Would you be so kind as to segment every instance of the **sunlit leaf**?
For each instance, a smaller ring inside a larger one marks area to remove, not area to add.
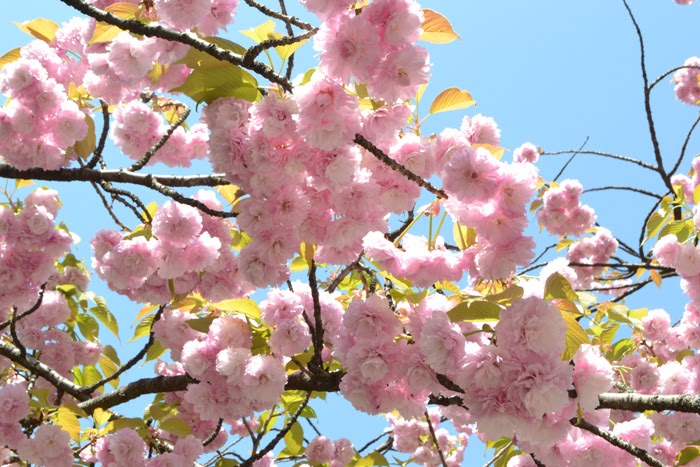
[[[133,429],[142,428],[146,426],[143,420],[139,418],[119,418],[109,422],[105,427],[102,434],[109,434],[117,431],[124,428],[129,428]]]
[[[212,316],[208,316],[210,317],[191,319],[185,321],[187,325],[191,327],[192,329],[196,330],[205,334],[208,333],[211,324],[215,318]]]
[[[659,211],[655,211],[650,217],[647,223],[646,228],[646,233],[645,242],[650,239],[654,237],[658,233],[667,217],[667,215],[662,215]]]
[[[105,23],[101,22],[97,22],[95,26],[94,32],[92,37],[88,43],[88,45],[99,43],[110,42],[123,32],[123,30],[115,26]]]
[[[431,9],[423,9],[424,20],[421,26],[423,31],[420,37],[420,39],[430,43],[441,44],[449,43],[457,39],[461,39],[459,35],[455,32],[449,20],[441,14]]]
[[[32,20],[21,23],[15,23],[20,30],[36,38],[48,43],[53,41],[56,32],[59,28],[58,24],[53,21],[42,18]]]
[[[657,270],[651,269],[648,271],[650,272],[650,276],[653,282],[660,288],[662,285],[662,278],[660,274]]]
[[[302,426],[296,421],[291,427],[289,431],[285,434],[284,439],[287,451],[293,456],[302,454],[304,451],[303,443],[304,441],[304,435]]]
[[[501,308],[500,306],[492,302],[484,300],[475,300],[473,301],[466,301],[459,304],[448,312],[448,316],[452,322],[460,322],[462,321],[477,322],[497,321],[499,319]]]
[[[19,179],[15,179],[15,189],[21,189],[21,188],[33,185],[35,183],[31,180]]]
[[[680,466],[689,464],[692,461],[700,456],[700,446],[691,445],[686,447],[679,452],[676,458],[676,465]]]
[[[19,47],[6,52],[0,59],[0,69],[6,65],[15,61],[21,58],[20,52],[21,48]]]
[[[469,92],[453,87],[444,90],[434,99],[430,107],[429,113],[433,114],[446,111],[459,110],[464,109],[476,104]]]
[[[254,300],[242,298],[240,299],[232,299],[211,304],[212,307],[223,311],[238,312],[243,314],[256,321],[261,321],[259,305]]]
[[[135,18],[137,13],[139,9],[139,4],[130,3],[126,2],[118,2],[120,3],[115,3],[106,7],[105,10],[123,19],[131,19]]]
[[[384,466],[389,466],[389,463],[385,457],[385,456],[378,452],[375,451],[358,460],[354,465],[354,467],[361,467]]]
[[[103,372],[106,377],[108,377],[114,374],[118,371],[118,367],[116,363],[112,359],[102,355],[99,361],[99,365]],[[119,386],[119,378],[115,378],[108,383],[115,389]]]
[[[119,338],[119,334],[118,323],[115,317],[107,307],[106,302],[103,297],[96,296],[94,300],[97,306],[89,308],[90,312],[118,338]]]
[[[576,293],[573,289],[571,285],[565,277],[559,273],[555,272],[547,278],[545,285],[544,299],[549,300],[556,298],[567,299],[573,301],[578,301],[579,299]]]
[[[427,83],[423,83],[425,84],[421,84],[416,92],[415,99],[416,104],[419,104],[427,87]]]
[[[53,415],[53,422],[69,434],[72,440],[76,442],[80,442],[80,433],[81,429],[78,417],[72,410],[63,406],[58,408],[57,412]]]
[[[131,342],[150,334],[151,326],[153,322],[155,315],[152,314],[147,316],[140,321],[136,327],[133,337],[128,341]]]
[[[566,361],[571,359],[582,344],[590,344],[589,338],[586,332],[574,317],[570,314],[566,312],[561,312],[567,327],[565,340],[566,344],[566,349],[561,358]]]

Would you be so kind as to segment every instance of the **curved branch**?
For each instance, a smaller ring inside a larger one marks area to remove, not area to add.
[[[103,126],[100,138],[95,150],[93,152],[93,157],[87,162],[86,166],[92,170],[102,158],[102,153],[104,150],[109,129],[109,107],[107,103],[101,100],[100,99],[100,103],[103,117]]]
[[[404,175],[405,177],[439,197],[445,199],[449,197],[442,189],[438,189],[420,177],[392,159],[380,149],[360,134],[355,134],[354,142],[368,151],[372,154],[379,160],[388,166]]]
[[[431,437],[436,449],[438,452],[442,467],[448,467],[443,453],[440,447],[433,427],[427,410],[424,415],[425,419],[426,419]]]
[[[291,93],[292,87],[290,81],[279,75],[266,65],[260,62],[244,65],[243,61],[241,56],[229,50],[224,49],[214,44],[201,39],[192,33],[175,31],[163,27],[157,24],[145,24],[135,20],[122,19],[110,13],[95,7],[82,0],[60,0],[65,4],[74,8],[84,14],[97,20],[117,27],[123,30],[139,35],[159,38],[188,45],[217,59],[239,66],[247,68],[277,84],[285,90]]]
[[[691,127],[687,134],[679,157],[671,171],[669,172],[669,176],[673,176],[678,169],[684,159],[685,155],[688,145],[693,133],[700,122],[700,114]]]
[[[569,159],[562,167],[555,177],[554,177],[552,181],[556,182],[563,173],[568,166],[573,160],[580,152],[585,147],[589,140],[589,139],[588,135],[585,140],[578,150],[573,152],[573,153]]]
[[[304,30],[310,30],[315,28],[309,23],[304,22],[293,16],[288,16],[275,11],[253,0],[244,0],[248,5],[259,10],[261,12],[267,16],[273,18],[280,20],[288,24],[291,24]]]
[[[179,104],[184,106],[184,110],[182,114],[175,122],[170,125],[165,133],[146,153],[142,158],[130,166],[127,170],[131,172],[136,172],[145,166],[160,148],[162,148],[170,138],[176,129],[182,125],[190,114],[190,110],[188,106],[181,104]]]
[[[278,38],[265,40],[250,48],[243,57],[243,63],[247,66],[253,63],[256,57],[265,50],[275,47],[280,46],[288,45],[300,42],[308,39],[315,35],[318,31],[317,27],[303,34],[296,36],[285,36]]]
[[[604,439],[613,445],[627,452],[633,456],[643,461],[649,465],[655,467],[664,467],[663,463],[653,457],[646,451],[638,447],[634,446],[618,437],[613,434],[583,420],[572,419],[570,421],[572,425],[589,432]]]
[[[696,69],[700,70],[700,66],[688,65],[682,65],[684,66],[679,66],[669,70],[665,72],[649,85],[649,92],[660,82],[665,78],[671,74],[682,69]]]
[[[644,195],[660,200],[664,197],[657,194],[640,188],[625,186],[605,186],[603,187],[591,188],[583,190],[583,193],[612,190],[629,191]]]
[[[669,176],[666,172],[663,164],[663,160],[656,132],[650,100],[650,91],[646,67],[645,56],[645,49],[643,37],[641,30],[627,1],[627,0],[622,1],[634,26],[639,41],[641,68],[644,87],[644,101],[646,117],[657,166],[655,169],[662,179],[669,190],[673,191],[673,187]]]
[[[635,164],[646,169],[659,173],[656,167],[643,161],[626,156],[622,156],[614,154],[597,151],[586,151],[578,150],[580,151],[565,150],[567,151],[545,152],[540,155],[543,156],[549,156],[571,154],[598,155],[599,156],[614,159]]]
[[[31,314],[37,310],[40,306],[43,301],[43,296],[45,291],[46,283],[43,283],[40,287],[38,298],[34,305],[32,307],[16,316],[16,322]],[[0,324],[0,332],[6,328],[11,325],[12,319],[8,319]]]

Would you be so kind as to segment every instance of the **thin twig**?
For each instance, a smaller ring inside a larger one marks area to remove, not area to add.
[[[292,16],[288,16],[275,11],[253,0],[244,0],[248,5],[259,10],[265,15],[285,22],[285,23],[292,24],[295,26],[305,30],[310,30],[314,28],[310,23],[304,22]]]
[[[93,153],[93,157],[87,162],[86,167],[93,169],[102,158],[102,154],[104,150],[105,145],[109,130],[109,107],[107,103],[101,100],[100,99],[100,103],[103,117],[103,125],[101,134],[100,139]]]
[[[110,216],[117,225],[124,231],[130,231],[131,229],[124,224],[117,216],[112,207],[100,189],[100,186],[95,182],[90,182],[90,183],[97,194],[100,198],[105,209]]]
[[[570,154],[595,155],[631,163],[652,171],[658,172],[656,167],[643,161],[626,156],[622,156],[614,154],[604,152],[596,151],[580,151],[566,150],[568,151],[545,152],[540,155],[543,156],[552,156]]]
[[[355,134],[354,142],[368,151],[372,154],[379,160],[391,168],[405,176],[405,177],[439,197],[444,199],[448,199],[448,195],[441,189],[436,188],[428,182],[424,180],[420,177],[392,159],[380,149],[360,134]]]
[[[573,160],[576,157],[589,141],[589,136],[587,136],[585,140],[578,150],[574,152],[568,160],[554,178],[552,182],[556,182],[563,173],[568,166]]]
[[[429,429],[432,440],[439,455],[440,460],[443,467],[448,467],[443,453],[440,447],[433,427],[430,418],[429,413],[426,411],[424,415]]]
[[[317,27],[298,36],[285,36],[278,38],[265,40],[250,48],[243,57],[243,63],[247,65],[252,64],[257,56],[265,50],[279,46],[289,45],[309,39],[318,32]]]
[[[291,53],[287,60],[287,69],[285,75],[287,79],[291,80],[294,64],[295,57],[295,53]],[[293,36],[294,33],[291,21],[285,21],[286,28],[288,36]],[[283,15],[288,16],[286,7],[285,0],[279,0],[280,8]]]
[[[223,421],[222,417],[221,419],[220,417],[215,428],[213,431],[202,443],[203,446],[206,446],[210,444],[215,440],[219,433],[222,427]]]
[[[165,133],[146,153],[143,157],[129,167],[127,170],[131,172],[136,172],[145,166],[160,148],[161,148],[165,145],[172,135],[186,120],[190,113],[189,107],[184,104],[178,104],[184,106],[184,110],[178,119],[168,127]]]
[[[612,190],[629,191],[648,196],[657,199],[662,200],[663,196],[657,194],[643,189],[634,187],[626,186],[605,186],[603,187],[591,188],[583,190],[583,193]]]
[[[687,134],[679,157],[671,171],[669,172],[669,176],[673,176],[676,172],[684,159],[685,155],[688,145],[693,133],[700,122],[700,114],[691,127]]]
[[[649,91],[650,91],[665,78],[671,74],[682,69],[696,69],[700,70],[700,66],[688,65],[682,65],[684,66],[679,66],[669,70],[665,72],[649,85]]]
[[[43,301],[44,291],[45,293],[46,282],[40,286],[38,298],[34,305],[32,307],[16,316],[16,321],[20,321],[20,320],[36,311],[40,306]],[[0,324],[0,332],[11,325],[12,319],[8,319]]]
[[[513,441],[511,440],[507,445],[500,449],[488,463],[484,464],[484,466],[482,467],[489,467],[499,460],[513,445]]]

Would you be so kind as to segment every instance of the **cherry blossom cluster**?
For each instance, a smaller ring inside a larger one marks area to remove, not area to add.
[[[583,238],[570,245],[567,252],[567,260],[571,263],[577,263],[586,265],[601,264],[606,264],[618,248],[618,242],[609,230],[602,227],[595,227],[595,235]],[[572,266],[576,276],[572,283],[579,288],[585,288],[590,286],[593,282],[594,278],[601,276],[606,267],[601,266]]]
[[[580,203],[579,199],[583,191],[582,185],[576,180],[564,180],[557,186],[550,187],[542,197],[543,207],[537,211],[537,219],[550,233],[561,236],[572,235],[580,236],[595,223],[595,214],[593,209]]]
[[[68,165],[77,156],[70,148],[77,142],[82,140],[87,136],[88,128],[86,121],[86,114],[82,112],[77,103],[69,98],[65,86],[56,80],[54,71],[57,65],[54,61],[61,63],[60,57],[39,40],[34,47],[26,47],[22,49],[22,58],[0,69],[0,92],[12,99],[7,106],[0,108],[0,152],[6,162],[20,169],[39,167],[46,169],[57,169]],[[44,63],[33,56],[39,54],[46,54]]]
[[[320,52],[320,61],[330,77],[347,84],[353,76],[357,82],[366,84],[371,95],[389,103],[413,97],[419,86],[428,82],[429,74],[428,52],[423,48],[415,45],[421,32],[422,14],[417,3],[410,0],[377,0],[362,8],[361,15],[348,8],[348,2],[336,2],[332,7],[320,5],[324,2],[305,2],[305,6],[323,19],[321,27],[314,39],[314,48]]]
[[[441,416],[449,415],[452,410],[443,410],[431,408],[427,412],[437,441],[438,449],[436,447],[427,421],[416,418],[407,420],[392,414],[387,415],[393,439],[393,447],[400,452],[411,453],[413,461],[427,467],[439,467],[442,463],[437,449],[442,451],[446,464],[451,467],[457,467],[462,465],[471,429],[461,429],[457,427],[458,434],[452,435],[445,427],[439,427]]]
[[[233,23],[234,11],[238,4],[238,0],[154,0],[156,11],[162,23],[167,27],[180,30],[195,29],[205,35],[214,35],[221,29],[225,30],[227,25]],[[113,3],[117,0],[93,0],[93,3],[104,5]]]
[[[319,435],[309,442],[305,450],[305,454],[309,462],[313,464],[320,464],[329,463],[329,467],[345,467],[350,463],[355,454],[355,450],[350,440],[345,438],[340,438],[333,441],[323,435]]]
[[[111,136],[116,146],[120,148],[123,153],[133,159],[140,159],[163,137],[168,129],[168,125],[163,122],[160,114],[155,112],[152,108],[140,101],[132,101],[117,108],[113,114],[114,122],[111,131]],[[194,124],[187,132],[180,126],[171,134],[163,146],[153,155],[148,164],[162,162],[171,167],[177,166],[184,167],[189,167],[193,159],[204,159],[208,152],[208,135],[207,128],[201,124]]]
[[[39,189],[26,197],[19,209],[19,202],[16,210],[8,206],[0,206],[0,286],[0,309],[5,320],[8,312],[13,306],[22,311],[28,309],[36,302],[41,285],[47,282],[54,273],[54,261],[69,252],[73,240],[67,231],[57,227],[56,220],[60,204],[57,194],[54,190]],[[46,323],[56,324],[63,322],[46,316]]]
[[[190,206],[169,201],[162,206],[155,215],[149,228],[126,235],[110,230],[101,230],[92,241],[94,257],[93,266],[99,277],[106,281],[111,289],[139,302],[168,303],[174,294],[187,294],[196,290],[206,298],[215,301],[247,295],[253,288],[241,277],[238,260],[229,246],[231,239],[231,226],[227,221],[204,214]],[[201,190],[194,197],[211,208],[221,210],[222,206],[213,193]]]
[[[686,60],[684,64],[685,68],[680,69],[674,74],[673,79],[676,83],[674,89],[677,98],[683,102],[692,105],[699,105],[700,101],[700,82],[698,81],[700,76],[700,57],[691,57]],[[691,3],[686,1],[685,4]]]

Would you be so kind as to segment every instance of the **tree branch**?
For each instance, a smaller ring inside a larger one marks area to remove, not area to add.
[[[589,423],[582,419],[578,420],[574,418],[570,421],[572,425],[587,431],[606,440],[611,444],[627,452],[637,458],[654,467],[664,467],[663,463],[653,457],[646,451],[638,447],[634,446],[611,433]]]
[[[582,194],[583,193],[612,190],[629,191],[644,195],[660,200],[664,197],[657,194],[643,189],[634,187],[626,186],[605,186],[603,187],[591,188],[583,190]]]
[[[700,414],[700,396],[696,395],[645,395],[630,393],[604,393],[599,395],[599,403],[598,408],[643,412],[647,410],[660,411],[670,410],[671,411]]]
[[[282,21],[288,24],[291,24],[304,30],[311,30],[315,28],[309,23],[304,22],[293,16],[289,16],[275,11],[253,0],[244,0],[250,6],[257,9],[264,14],[269,17],[277,19]]]
[[[150,37],[155,37],[188,45],[217,59],[239,66],[247,68],[277,84],[288,92],[292,92],[292,85],[287,79],[277,74],[268,66],[260,62],[244,65],[242,56],[201,39],[192,33],[175,31],[163,27],[157,24],[145,24],[135,20],[122,19],[110,13],[95,7],[82,0],[60,0],[65,4],[74,8],[84,14],[97,20],[117,27],[135,34]]]
[[[243,63],[247,66],[253,63],[256,57],[265,50],[275,47],[293,44],[310,38],[317,33],[318,28],[315,28],[303,34],[296,36],[285,36],[278,38],[265,40],[250,48],[243,57]]]
[[[599,156],[613,159],[631,163],[652,171],[658,172],[656,167],[643,161],[626,156],[622,156],[614,154],[604,152],[596,151],[587,151],[579,150],[575,151],[569,150],[564,151],[548,152],[541,153],[541,156],[550,156],[571,154],[595,155]]]
[[[363,136],[359,134],[355,134],[354,142],[368,151],[372,154],[379,160],[396,171],[400,172],[404,176],[430,192],[443,199],[447,199],[448,195],[441,189],[436,188],[428,182],[424,180],[420,177],[392,159],[386,154]]]
[[[176,121],[170,125],[165,133],[146,153],[142,158],[130,166],[127,170],[130,172],[136,172],[145,166],[160,148],[162,148],[170,138],[176,129],[182,125],[190,114],[190,108],[183,104],[179,104],[184,106],[184,111]]]

